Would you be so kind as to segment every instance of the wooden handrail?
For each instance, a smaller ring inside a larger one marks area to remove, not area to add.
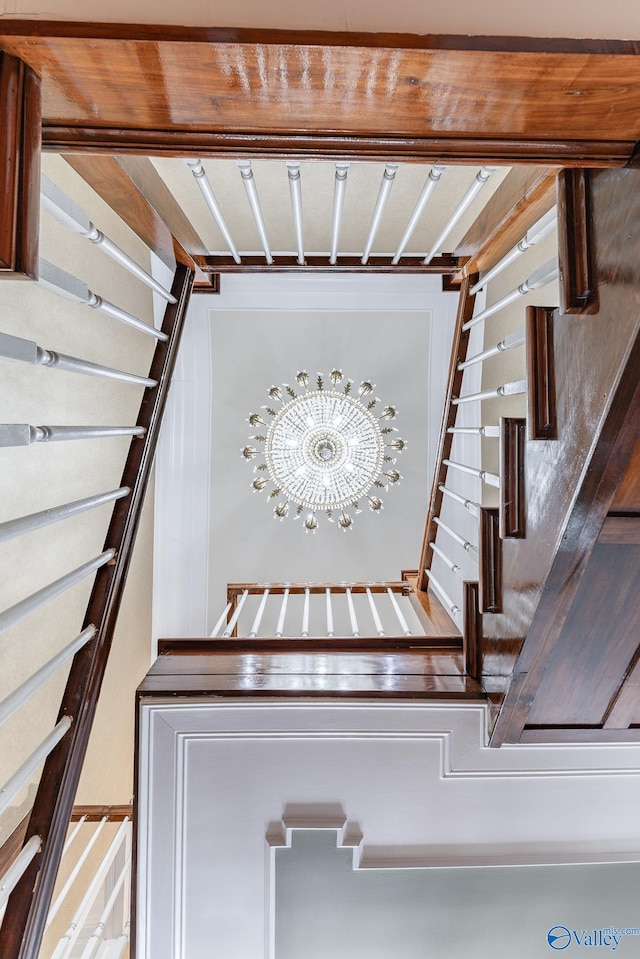
[[[102,567],[97,573],[85,617],[84,625],[96,624],[96,637],[75,655],[58,715],[73,718],[72,727],[46,760],[24,840],[38,834],[43,840],[42,849],[30,864],[9,899],[3,925],[3,959],[37,959],[73,804],[101,688],[153,461],[158,436],[193,282],[193,273],[188,267],[178,266],[171,290],[177,302],[166,307],[162,329],[168,338],[157,343],[149,374],[158,384],[144,393],[137,421],[145,430],[144,438],[132,439],[120,485],[132,489],[131,497],[116,502],[106,538],[107,547],[116,549],[115,564]]]
[[[440,486],[445,484],[447,468],[443,461],[449,458],[454,435],[447,430],[455,425],[456,409],[452,401],[459,395],[464,371],[457,367],[466,360],[470,333],[462,328],[472,316],[476,296],[470,294],[470,288],[476,281],[477,273],[464,278],[461,285],[444,405],[434,473],[430,496],[418,574],[417,586],[420,590],[427,591],[428,582],[425,570],[430,567],[431,559],[430,542],[435,539],[435,519],[440,513],[443,495]]]
[[[290,595],[304,594],[305,590],[309,589],[310,594],[322,594],[329,588],[337,593],[344,592],[348,589],[353,593],[366,593],[368,588],[373,593],[386,593],[388,587],[395,592],[407,595],[411,592],[411,585],[405,581],[369,581],[349,582],[310,582],[290,583],[286,582],[276,583],[267,582],[251,583],[228,583],[227,588],[227,600],[232,601],[246,590],[251,595],[262,594],[267,588],[272,595],[282,595],[286,589]]]

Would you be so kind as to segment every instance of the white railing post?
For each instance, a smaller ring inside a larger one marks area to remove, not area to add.
[[[81,303],[107,314],[113,318],[161,341],[167,341],[168,335],[158,330],[93,292],[88,287],[83,281],[41,258],[39,264],[39,285],[65,299]]]
[[[500,386],[472,394],[468,394],[453,399],[451,404],[456,405],[497,397],[526,393],[527,389],[527,382],[524,378],[523,380],[513,381]]]
[[[86,892],[69,926],[64,935],[59,941],[50,959],[66,959],[69,955],[78,936],[85,922],[99,890],[125,838],[129,817],[126,816],[112,841],[102,862]]]
[[[298,161],[287,161],[286,163],[290,192],[293,219],[297,248],[297,262],[302,266],[305,262],[303,225],[302,200],[300,164]]]
[[[170,303],[176,303],[175,297],[117,245],[95,227],[85,212],[70,198],[46,177],[41,175],[41,206],[46,212],[72,231],[84,236],[160,296]]]
[[[332,604],[331,590],[328,586],[325,591],[326,607],[326,614],[327,636],[329,638],[334,638],[334,628]]]
[[[495,266],[485,273],[469,291],[469,295],[473,296],[527,250],[534,245],[541,242],[557,228],[557,208],[555,204],[526,234],[512,250],[507,253]]]
[[[557,258],[553,258],[532,273],[523,283],[472,318],[461,326],[464,332],[498,312],[514,301],[528,293],[543,287],[559,277],[559,270]]]
[[[200,159],[186,160],[187,165],[190,169],[209,209],[228,247],[235,262],[239,264],[241,259],[207,176],[204,170]]]
[[[443,494],[459,503],[473,515],[478,516],[480,515],[480,504],[470,500],[441,484],[438,488]]]
[[[79,567],[4,611],[0,615],[0,634],[19,622],[30,614],[61,594],[86,577],[111,561],[115,556],[115,550],[109,549],[97,557]]]
[[[429,252],[423,261],[423,265],[428,265],[436,254],[441,252],[442,246],[444,242],[467,210],[475,198],[485,185],[496,168],[494,167],[482,167],[476,176],[473,182],[466,192],[447,223],[436,240],[433,244]]]
[[[352,636],[355,638],[360,636],[358,625],[355,609],[352,596],[351,589],[347,587],[346,592],[346,596],[350,621],[352,632]]]
[[[249,203],[263,248],[267,264],[272,265],[273,259],[270,249],[266,231],[266,227],[260,204],[257,190],[250,160],[239,160],[235,162],[240,171],[247,198]]]
[[[385,636],[385,634],[380,616],[377,609],[371,589],[367,586],[366,592],[376,631],[378,636]]]
[[[453,539],[461,545],[465,550],[467,552],[477,558],[479,549],[457,533],[440,519],[440,517],[435,517],[433,521]]]
[[[509,334],[494,346],[479,353],[458,364],[458,370],[463,370],[477,363],[485,360],[505,351],[518,348],[526,343],[526,330],[522,328]]]
[[[131,492],[127,486],[115,490],[71,502],[1,523],[0,524],[0,542],[6,541],[14,537],[28,533],[66,519],[88,510],[104,505],[127,496]]]
[[[397,599],[393,591],[390,587],[387,587],[387,593],[390,599],[399,623],[399,624],[404,636],[412,635],[411,631],[398,603]]]
[[[92,625],[86,628],[75,639],[5,698],[0,704],[0,725],[7,721],[57,670],[88,642],[92,639],[96,632],[96,627]]]
[[[258,634],[259,629],[266,605],[270,590],[268,588],[263,591],[261,600],[249,634],[249,638],[255,638]]]
[[[43,442],[61,442],[88,439],[106,438],[124,436],[142,436],[146,432],[143,427],[127,427],[113,426],[105,427],[83,426],[64,426],[17,424],[0,424],[0,448],[5,448],[30,445]]]
[[[64,716],[27,759],[0,789],[0,815],[7,808],[38,767],[52,751],[71,727],[72,721],[70,717]]]
[[[82,852],[78,860],[53,904],[50,909],[47,918],[45,928],[49,928],[63,903],[80,871],[87,859],[108,820],[108,816],[103,816],[97,826]]]
[[[392,261],[393,266],[398,263],[433,193],[445,169],[443,165],[434,165],[431,169],[427,179],[412,213]]]
[[[34,834],[24,846],[14,861],[4,874],[0,880],[0,922],[1,922],[6,904],[10,895],[31,862],[42,846],[42,839],[38,836]]]
[[[364,265],[368,262],[369,256],[392,188],[399,165],[394,163],[386,163],[385,168],[368,233],[361,262]]]
[[[289,594],[289,588],[285,588],[282,599],[281,606],[276,629],[276,638],[280,638],[283,636],[286,612]]]
[[[310,591],[309,587],[305,587],[304,598],[303,617],[301,635],[303,638],[307,638],[309,634],[310,603]]]
[[[245,589],[237,602],[236,607],[231,618],[228,623],[222,635],[224,639],[230,637],[237,623],[248,595],[248,590]]]
[[[334,190],[330,256],[329,261],[331,265],[335,265],[337,258],[340,231],[342,219],[348,172],[350,166],[350,162],[337,162],[335,165],[335,173]]]

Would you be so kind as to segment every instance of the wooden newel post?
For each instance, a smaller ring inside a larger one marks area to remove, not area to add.
[[[41,81],[31,68],[16,57],[0,52],[0,277],[37,279],[40,197],[41,95]]]

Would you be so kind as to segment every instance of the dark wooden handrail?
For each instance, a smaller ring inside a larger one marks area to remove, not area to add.
[[[425,592],[428,587],[428,580],[424,570],[429,568],[432,554],[428,544],[435,539],[435,519],[440,513],[443,495],[439,487],[446,482],[447,467],[443,460],[450,458],[453,436],[447,429],[454,426],[457,410],[451,401],[460,394],[464,371],[458,370],[458,365],[466,359],[470,334],[469,330],[463,330],[464,324],[472,317],[476,296],[469,293],[470,289],[476,281],[477,273],[464,278],[461,285],[456,322],[454,331],[450,364],[433,479],[429,501],[423,542],[418,571],[417,587]]]
[[[41,851],[30,864],[9,898],[3,924],[2,959],[37,959],[67,830],[108,658],[152,466],[160,428],[194,277],[193,270],[179,265],[171,289],[177,303],[167,306],[161,328],[169,336],[165,342],[158,342],[148,375],[157,381],[156,387],[145,390],[136,424],[145,428],[144,437],[132,439],[121,482],[131,489],[131,495],[115,504],[105,542],[117,551],[115,560],[98,571],[89,601],[83,625],[96,624],[95,638],[76,654],[72,663],[59,714],[73,718],[72,727],[46,760],[24,840],[39,835],[43,842]]]

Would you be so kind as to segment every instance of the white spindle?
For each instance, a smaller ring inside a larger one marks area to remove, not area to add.
[[[496,168],[494,167],[484,167],[480,169],[473,182],[466,192],[445,226],[423,261],[424,265],[428,265],[436,254],[440,252],[445,241],[460,220],[482,188],[483,188]]]
[[[380,616],[379,615],[371,589],[367,586],[366,592],[376,631],[378,636],[385,636],[385,634]]]
[[[81,955],[81,959],[92,959],[104,938],[105,928],[106,924],[109,920],[113,911],[115,904],[125,882],[131,863],[131,857],[128,856],[122,868],[105,906],[101,914],[98,922]]]
[[[399,261],[434,191],[445,169],[443,165],[434,165],[431,169],[427,179],[412,213],[392,261],[395,266]]]
[[[130,918],[125,923],[121,934],[113,944],[112,953],[104,957],[104,959],[122,959],[128,943],[130,935]]]
[[[151,326],[96,294],[81,280],[47,261],[40,259],[38,283],[44,288],[66,299],[81,303],[107,314],[115,319],[159,340],[164,341],[168,339],[167,334]]]
[[[231,609],[232,604],[228,602],[223,612],[219,618],[210,634],[210,638],[214,638],[218,636],[220,630],[225,622],[226,624],[228,614]]]
[[[289,594],[289,588],[285,588],[282,599],[276,630],[276,637],[280,638],[283,636],[286,612]]]
[[[264,219],[261,208],[250,160],[238,160],[236,162],[241,174],[243,183],[247,197],[262,244],[267,264],[272,264],[273,260],[268,241]]]
[[[470,295],[474,295],[520,256],[528,249],[543,240],[557,228],[557,207],[553,206],[526,234],[513,249],[502,258],[495,266],[485,273],[469,291]]]
[[[34,834],[24,846],[12,864],[5,872],[0,880],[0,910],[4,910],[5,905],[10,895],[31,862],[42,846],[42,839],[38,836]]]
[[[334,628],[332,604],[331,588],[326,588],[325,592],[326,606],[327,637],[332,638],[334,637]]]
[[[82,374],[121,381],[135,385],[147,387],[152,387],[156,385],[157,381],[150,378],[140,376],[97,364],[72,356],[41,348],[36,342],[0,332],[0,357],[21,362]]]
[[[60,442],[87,439],[108,438],[116,436],[142,436],[146,432],[143,427],[128,427],[112,426],[108,427],[33,425],[29,424],[0,424],[0,448],[26,446],[42,442]]]
[[[488,471],[465,465],[445,458],[442,462],[448,467],[475,476],[480,479],[488,485],[498,488],[500,487],[500,477]]]
[[[352,596],[351,589],[347,587],[346,592],[347,603],[352,633],[353,637],[359,637],[359,632],[357,619]]]
[[[46,928],[49,928],[66,898],[79,873],[90,854],[108,820],[108,816],[103,816],[99,822],[68,877],[64,885],[50,909],[46,921]]]
[[[5,722],[66,662],[94,636],[96,632],[95,626],[90,625],[62,650],[5,698],[0,704],[0,726]]]
[[[28,782],[31,776],[63,737],[71,726],[72,721],[69,716],[64,716],[27,759],[0,789],[0,815],[8,807],[24,785]]]
[[[405,618],[400,608],[400,606],[393,591],[390,587],[387,587],[387,593],[390,599],[401,629],[404,635],[407,636],[411,635],[411,631]]]
[[[361,261],[364,266],[367,263],[389,196],[398,168],[398,164],[392,163],[386,163],[385,168],[371,222]]]
[[[454,573],[461,575],[461,567],[448,558],[444,552],[439,548],[435,542],[430,542],[429,545],[433,552],[442,559],[446,566]]]
[[[87,815],[82,815],[75,825],[75,826],[68,836],[63,847],[62,856],[64,856],[68,850],[79,833],[80,830],[87,818]]]
[[[176,298],[127,254],[94,226],[85,212],[70,198],[46,177],[41,175],[41,208],[72,231],[84,236],[132,274],[170,303],[176,303]]]
[[[303,613],[301,637],[307,638],[309,634],[310,603],[310,591],[309,587],[305,587]]]
[[[517,348],[525,344],[526,338],[526,333],[524,327],[509,334],[494,346],[482,352],[471,357],[464,362],[458,364],[458,370],[463,370],[470,366],[483,361],[505,351]]]
[[[468,427],[448,427],[447,432],[452,434],[479,435],[491,438],[497,438],[500,434],[500,430],[499,426],[486,425],[488,426]]]
[[[301,265],[305,264],[304,243],[301,184],[300,163],[296,161],[287,161],[286,163],[290,192],[293,219],[297,248],[297,262]]]
[[[456,405],[498,397],[526,393],[527,389],[527,381],[524,379],[507,383],[495,388],[488,389],[477,393],[464,395],[453,399],[451,404]]]
[[[64,935],[59,941],[50,959],[66,959],[72,951],[75,942],[85,922],[99,890],[105,879],[107,874],[113,863],[126,836],[128,816],[123,821],[119,829],[111,843],[103,860],[87,890],[69,926]]]
[[[453,539],[461,545],[469,554],[474,555],[477,559],[478,553],[478,548],[465,539],[465,538],[457,533],[450,527],[442,521],[439,517],[435,517],[434,522]]]
[[[443,494],[459,503],[473,515],[478,516],[480,515],[480,504],[474,502],[464,497],[452,490],[441,484],[438,488]]]
[[[122,498],[128,495],[130,491],[128,487],[122,487],[118,489],[67,503],[60,506],[51,508],[1,523],[0,524],[0,542],[6,541],[14,537],[28,533],[66,519],[88,510],[98,507]]]
[[[270,590],[268,588],[263,591],[261,600],[249,634],[249,638],[255,638],[258,634],[259,629],[266,605]]]
[[[4,611],[0,615],[0,634],[74,585],[109,562],[115,557],[115,550],[109,549],[97,557],[79,567]]]
[[[336,263],[338,250],[339,238],[343,212],[347,178],[350,162],[337,162],[335,165],[335,173],[333,207],[331,238],[331,246],[329,262],[333,265]]]
[[[429,580],[430,585],[451,614],[455,622],[460,626],[461,612],[461,608],[454,602],[440,583],[429,569],[425,569],[425,574]]]
[[[204,170],[200,159],[186,161],[187,165],[190,169],[210,211],[228,247],[235,262],[240,263],[241,259],[207,176]]]
[[[230,637],[238,621],[249,592],[246,588],[237,602],[236,607],[231,618],[228,623],[222,635],[224,639]]]
[[[462,328],[465,331],[498,312],[514,301],[530,292],[541,288],[558,278],[559,274],[558,260],[553,258],[536,270],[518,287],[507,294],[465,323]]]

